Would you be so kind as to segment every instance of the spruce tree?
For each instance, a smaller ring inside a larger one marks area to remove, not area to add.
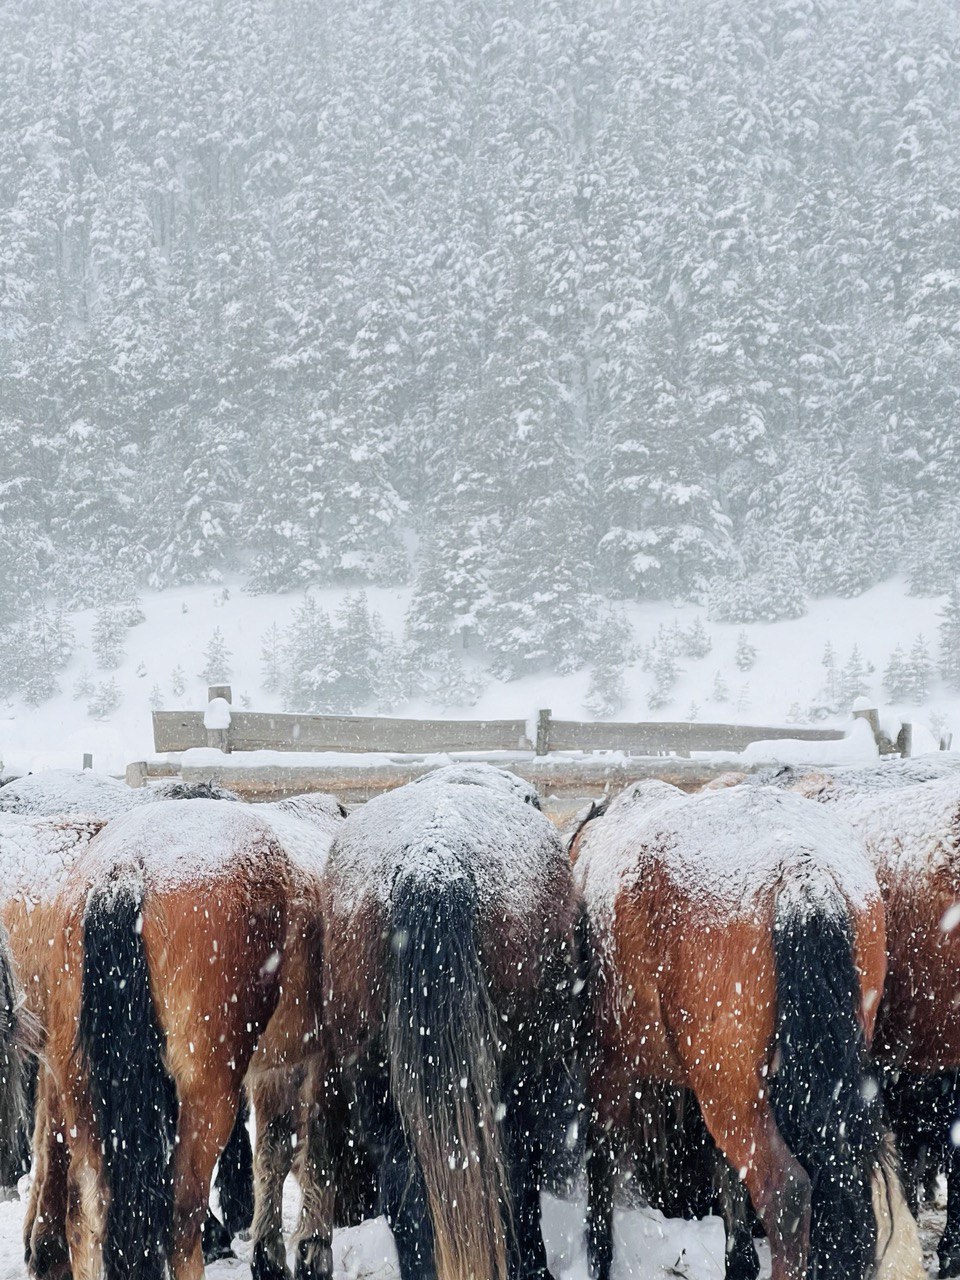
[[[907,660],[902,648],[899,644],[893,650],[883,674],[883,686],[886,696],[895,703],[904,700],[909,694],[911,684]]]
[[[226,644],[221,630],[218,626],[213,632],[204,651],[204,664],[198,676],[206,685],[227,683],[231,676],[230,660],[232,655]]]
[[[929,683],[932,671],[932,664],[929,650],[923,635],[919,634],[913,644],[907,659],[907,670],[905,696],[914,706],[925,702],[929,695]]]
[[[938,627],[939,647],[939,671],[942,678],[949,688],[960,691],[960,580],[955,579],[952,585],[947,599],[940,613],[941,620]]]
[[[686,630],[683,637],[682,650],[683,656],[696,660],[705,657],[712,651],[712,639],[699,616],[694,622],[691,627]]]
[[[105,605],[97,610],[91,641],[91,646],[98,665],[101,669],[114,669],[120,665],[125,655],[124,647],[126,624],[120,611],[113,605]]]
[[[752,669],[757,659],[757,651],[755,647],[748,639],[746,632],[742,631],[738,635],[735,656],[735,664],[740,672],[746,672]]]

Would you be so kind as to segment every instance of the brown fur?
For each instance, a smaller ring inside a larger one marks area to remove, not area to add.
[[[179,1115],[174,1162],[174,1224],[170,1266],[174,1280],[199,1280],[203,1272],[200,1233],[214,1165],[232,1129],[243,1083],[250,1084],[259,1131],[273,1140],[256,1156],[261,1179],[258,1224],[279,1225],[276,1179],[285,1172],[278,1130],[294,1131],[306,1128],[307,1112],[299,1091],[319,1050],[320,956],[319,879],[289,857],[264,821],[251,815],[246,843],[240,848],[224,843],[222,866],[203,881],[180,885],[151,880],[149,853],[134,841],[130,853],[143,864],[146,887],[142,931],[156,1013],[166,1041],[165,1062],[178,1090]],[[49,950],[48,1069],[43,1074],[37,1120],[38,1173],[29,1226],[35,1254],[57,1247],[50,1237],[65,1218],[74,1280],[95,1280],[106,1195],[100,1172],[99,1141],[80,1059],[74,1054],[80,1004],[84,911],[89,889],[104,876],[96,840],[75,868],[43,925],[55,942]],[[184,805],[178,819],[187,831],[198,802],[170,802]],[[197,839],[211,839],[210,809],[206,809]],[[68,1168],[59,1157],[64,1137],[71,1156]],[[224,806],[236,831],[237,805]],[[316,1207],[316,1197],[305,1196],[304,1210]]]
[[[773,1280],[801,1280],[806,1273],[805,1230],[794,1236],[782,1229],[782,1209],[797,1188],[807,1184],[807,1176],[779,1133],[770,1099],[770,1080],[776,1066],[775,1033],[777,986],[773,944],[775,885],[757,909],[732,918],[718,918],[696,884],[680,888],[653,855],[641,882],[621,887],[609,930],[591,920],[595,953],[601,958],[592,985],[588,1088],[595,1114],[595,1136],[606,1164],[616,1161],[618,1149],[630,1146],[631,1101],[643,1080],[692,1089],[714,1142],[745,1181],[750,1197],[772,1243]],[[854,926],[854,957],[864,995],[859,1013],[868,1042],[872,1036],[886,968],[884,915],[879,896],[865,911],[848,902],[849,918]],[[582,857],[591,827],[584,827],[573,837],[572,857]]]

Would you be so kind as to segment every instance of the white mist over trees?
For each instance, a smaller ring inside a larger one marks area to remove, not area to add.
[[[798,615],[811,595],[857,593],[901,566],[919,593],[947,592],[960,563],[960,149],[960,18],[954,0],[487,0],[89,0],[40,0],[3,8],[0,111],[0,619],[46,655],[66,645],[50,620],[22,621],[42,596],[59,608],[129,599],[139,583],[183,584],[240,569],[252,589],[414,582],[410,635],[449,684],[443,649],[476,637],[501,676],[592,662],[601,668],[594,701],[606,707],[619,678],[608,635],[617,624],[590,597],[712,599],[715,617],[734,622]]]

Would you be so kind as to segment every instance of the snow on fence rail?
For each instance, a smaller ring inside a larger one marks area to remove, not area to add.
[[[572,799],[619,789],[644,777],[659,777],[690,791],[730,769],[730,759],[757,743],[748,770],[780,758],[774,742],[783,742],[788,757],[804,744],[838,743],[835,764],[862,750],[872,737],[881,753],[910,753],[910,728],[906,725],[895,745],[882,733],[876,709],[856,707],[854,717],[866,722],[850,740],[843,729],[674,722],[620,723],[555,720],[546,708],[531,719],[455,721],[260,713],[232,710],[230,686],[214,686],[206,712],[154,712],[155,747],[158,753],[185,753],[181,761],[137,761],[127,766],[127,783],[142,787],[149,779],[179,773],[187,782],[222,781],[248,799],[273,799],[303,791],[330,790],[347,803],[359,803],[435,768],[437,755],[498,753],[498,761],[538,787],[561,818]],[[691,759],[696,752],[718,753],[720,758]]]
[[[558,752],[620,751],[626,755],[649,756],[672,754],[687,756],[694,752],[740,752],[756,741],[790,739],[811,742],[839,741],[845,737],[844,729],[746,725],[694,722],[587,722],[553,719],[549,709],[541,709],[534,720],[433,720],[236,711],[230,706],[230,686],[212,686],[208,711],[153,712],[154,748],[160,754],[213,746],[223,751],[270,751],[424,754],[476,752],[532,752],[539,757]],[[875,710],[865,708],[854,713],[868,719],[882,752],[894,748],[881,734]]]

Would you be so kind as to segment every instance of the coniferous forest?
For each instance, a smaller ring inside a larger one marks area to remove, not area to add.
[[[960,9],[944,0],[314,0],[32,0],[0,9],[0,630],[59,646],[57,609],[118,606],[142,588],[241,576],[250,591],[411,582],[411,641],[435,654],[475,638],[499,675],[604,662],[623,639],[617,599],[704,600],[716,620],[736,623],[799,616],[813,597],[854,594],[898,571],[918,595],[948,592],[960,567]]]

